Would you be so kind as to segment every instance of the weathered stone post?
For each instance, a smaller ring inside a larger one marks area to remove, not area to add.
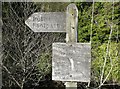
[[[66,43],[77,43],[77,32],[78,18],[78,10],[75,4],[70,4],[69,6],[68,4],[66,15]],[[68,88],[72,89],[71,88],[77,89],[77,82],[67,82],[65,83],[66,89],[70,89]]]

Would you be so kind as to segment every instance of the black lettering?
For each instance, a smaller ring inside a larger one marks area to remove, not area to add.
[[[37,19],[37,17],[33,17],[33,21],[36,21]]]
[[[44,24],[39,24],[39,28],[40,27],[44,28]]]
[[[41,21],[44,21],[44,19],[45,18],[41,17]]]
[[[48,29],[49,26],[46,22],[45,24],[45,28]]]
[[[51,28],[54,28],[53,24],[51,24]]]
[[[60,24],[57,24],[57,28],[60,28]]]
[[[33,23],[33,27],[36,27],[35,24],[36,23]]]

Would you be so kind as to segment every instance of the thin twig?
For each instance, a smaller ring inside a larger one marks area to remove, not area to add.
[[[7,67],[2,64],[2,67],[6,70],[9,75],[10,73],[10,75],[16,84],[21,88],[21,85],[20,84],[14,77],[8,69]]]
[[[112,70],[113,66],[111,56],[110,58],[111,64],[111,69],[110,69],[108,74],[107,75],[103,81],[103,79],[105,68],[107,60],[108,52],[110,57],[110,53],[109,49],[111,48],[109,47],[111,40],[111,38],[113,30],[113,22],[111,26],[110,24],[110,29],[111,29],[108,42],[107,47],[106,54],[104,62],[102,71],[100,84],[99,87],[101,87],[105,82],[109,76]],[[114,16],[113,18],[114,10],[114,0],[113,0],[113,4],[112,15],[112,22],[113,20]]]
[[[92,43],[92,32],[93,26],[94,14],[94,3],[95,5],[94,0],[93,1],[92,14],[91,24],[91,28],[90,39],[90,43]]]
[[[93,1],[93,2],[92,6],[93,4],[92,9],[92,15],[91,24],[91,28],[90,39],[90,43],[92,43],[92,32],[93,26],[94,14],[94,5],[95,7],[94,3],[95,4],[94,0]],[[88,88],[90,86],[90,82],[88,82]]]

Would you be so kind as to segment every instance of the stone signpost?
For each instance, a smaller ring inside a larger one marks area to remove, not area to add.
[[[25,22],[34,32],[66,32],[66,43],[53,43],[52,46],[52,80],[60,81],[64,81],[65,83],[66,89],[71,88],[77,89],[77,82],[90,82],[90,78],[91,60],[91,44],[89,43],[77,43],[77,33],[78,15],[78,10],[75,4],[72,4],[68,5],[66,13],[62,12],[38,12],[31,15]]]

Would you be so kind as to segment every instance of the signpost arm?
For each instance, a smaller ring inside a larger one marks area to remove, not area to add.
[[[77,32],[78,18],[78,10],[75,4],[70,4],[69,6],[68,4],[66,15],[66,43],[76,43],[77,41]],[[72,81],[68,82],[65,83],[66,89],[70,89],[68,88],[72,89],[70,88],[77,89],[77,82],[70,82]]]

